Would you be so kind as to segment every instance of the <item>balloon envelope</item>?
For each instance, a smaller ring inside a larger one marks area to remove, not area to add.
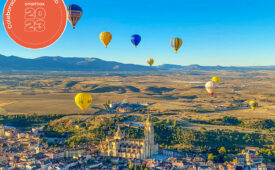
[[[82,110],[85,110],[91,105],[92,97],[89,93],[80,93],[76,95],[75,98],[75,102],[78,107]]]
[[[72,24],[72,25],[74,29],[76,25],[81,18],[83,13],[83,11],[81,7],[75,4],[73,4],[68,6],[67,7],[67,13],[69,22]]]
[[[151,67],[154,63],[154,59],[151,58],[147,60],[147,62]]]
[[[177,51],[181,48],[182,44],[183,43],[181,38],[176,37],[176,38],[171,39],[170,43],[172,48],[174,49],[177,54]]]
[[[219,84],[221,80],[220,81],[220,77],[216,76],[212,78],[212,82],[213,81]]]
[[[132,44],[136,47],[138,46],[141,41],[141,36],[136,34],[132,36],[131,39]]]
[[[108,45],[111,41],[112,39],[112,34],[109,32],[103,32],[100,34],[100,38],[101,42],[105,45],[106,49]]]
[[[258,107],[258,103],[255,101],[250,101],[249,104],[252,110],[254,110]]]
[[[206,83],[205,86],[207,92],[212,96],[214,95],[215,91],[215,90],[217,87],[217,83],[213,81],[210,81]]]

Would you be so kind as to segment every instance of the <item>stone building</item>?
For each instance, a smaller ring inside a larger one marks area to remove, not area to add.
[[[0,126],[0,137],[5,137],[5,127],[1,125]]]
[[[150,116],[149,115],[145,123],[144,132],[144,136],[146,136],[142,139],[130,139],[126,137],[119,126],[117,131],[113,137],[107,137],[106,141],[102,142],[101,141],[100,148],[101,155],[106,156],[117,157],[133,159],[145,159],[149,158],[153,155],[158,153],[158,146],[154,141],[154,129],[153,124],[150,120]]]

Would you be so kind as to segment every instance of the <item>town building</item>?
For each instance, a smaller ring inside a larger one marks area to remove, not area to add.
[[[5,135],[5,127],[1,125],[0,126],[0,137],[4,137]]]
[[[124,98],[124,101],[120,102],[116,102],[110,103],[110,101],[106,102],[106,104],[104,104],[104,106],[107,112],[110,113],[126,113],[142,111],[142,110],[146,109],[149,104],[147,103],[141,103],[137,102],[135,103],[130,103],[126,100]]]
[[[243,152],[243,153],[246,157],[246,164],[249,165],[258,165],[262,164],[263,160],[263,157],[262,156],[258,156],[259,152],[259,148],[255,147],[246,147],[244,151]]]

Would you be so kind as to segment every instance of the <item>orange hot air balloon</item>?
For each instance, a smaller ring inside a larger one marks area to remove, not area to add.
[[[103,32],[100,34],[100,38],[101,42],[105,45],[106,49],[108,45],[111,41],[112,39],[112,34],[109,32]]]

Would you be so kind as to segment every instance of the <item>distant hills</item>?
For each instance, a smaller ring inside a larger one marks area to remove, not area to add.
[[[186,66],[167,64],[162,65],[153,67],[143,66],[144,65],[127,64],[111,61],[106,61],[96,58],[89,58],[67,57],[41,57],[33,59],[28,59],[15,56],[8,56],[0,55],[0,71],[22,70],[27,71],[88,71],[150,71],[173,70],[198,70],[213,71],[217,70],[240,71],[265,70],[275,70],[275,66],[258,66],[236,67],[232,66],[228,67],[220,66],[208,66],[192,65]]]
[[[33,59],[28,59],[15,56],[6,56],[0,55],[0,71],[15,70],[27,70],[50,71],[143,71],[156,70],[156,68],[152,68],[140,65],[129,64],[125,64],[117,62],[110,61],[106,61],[96,58],[88,58],[66,57],[41,57]]]
[[[275,65],[273,66],[245,66],[241,67],[233,66],[207,66],[193,65],[185,66],[177,65],[166,64],[156,67],[161,70],[171,70],[175,69],[188,70],[194,70],[211,71],[225,70],[228,71],[247,71],[268,70],[275,70]]]

